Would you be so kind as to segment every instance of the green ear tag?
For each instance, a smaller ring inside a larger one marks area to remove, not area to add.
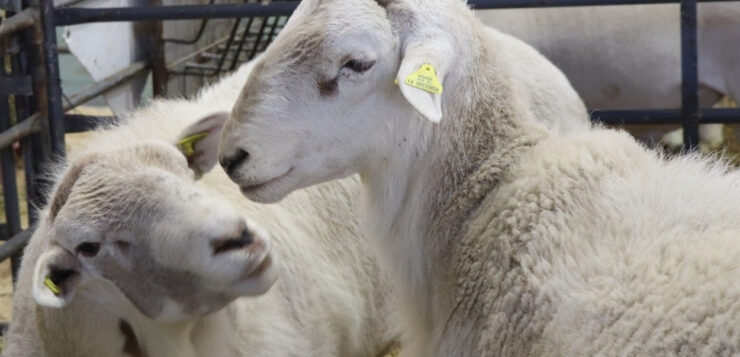
[[[442,94],[443,88],[436,74],[434,66],[428,63],[424,63],[419,69],[407,76],[404,82],[408,85],[435,94]]]
[[[58,285],[57,285],[52,281],[51,277],[46,277],[44,281],[45,286],[48,287],[51,292],[55,294],[53,295],[59,295],[61,292],[61,290]]]
[[[181,139],[177,142],[177,145],[185,155],[187,158],[191,157],[194,153],[194,144],[207,136],[209,134],[206,132],[202,132],[200,133],[194,134],[190,136],[185,137]]]

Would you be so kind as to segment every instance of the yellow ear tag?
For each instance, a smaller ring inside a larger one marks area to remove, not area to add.
[[[207,132],[198,133],[190,136],[185,137],[181,139],[177,142],[177,146],[182,150],[186,157],[191,157],[194,153],[194,144],[207,136],[208,134]]]
[[[51,292],[55,294],[53,295],[59,295],[61,291],[61,289],[52,281],[51,277],[46,277],[44,281],[45,286],[48,287]]]
[[[441,94],[443,90],[442,85],[437,77],[435,68],[430,63],[425,63],[419,69],[412,73],[405,79],[405,83],[410,86],[435,94]]]

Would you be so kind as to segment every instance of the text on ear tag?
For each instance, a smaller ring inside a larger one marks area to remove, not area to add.
[[[187,158],[191,157],[194,153],[194,144],[207,136],[209,134],[206,132],[202,132],[185,137],[181,139],[177,142],[177,145],[185,155]]]
[[[443,90],[442,85],[437,77],[435,68],[431,64],[425,63],[417,70],[406,77],[405,82],[408,85],[435,94],[441,94]]]
[[[50,291],[55,295],[59,295],[61,291],[61,290],[58,285],[55,284],[51,278],[52,277],[46,277],[44,281],[44,285],[49,288]]]

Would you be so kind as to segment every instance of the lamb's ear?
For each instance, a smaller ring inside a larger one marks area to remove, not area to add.
[[[37,304],[45,307],[56,308],[61,308],[68,304],[74,296],[75,290],[81,279],[81,265],[75,256],[57,246],[54,246],[39,257],[34,270],[32,285],[32,295]]]
[[[184,130],[178,137],[176,145],[178,149],[184,154],[188,161],[189,166],[195,173],[198,178],[204,173],[210,171],[218,161],[218,147],[222,129],[229,116],[229,112],[219,112],[210,115],[200,120]]]
[[[438,123],[442,117],[442,106],[443,82],[455,55],[451,41],[446,34],[435,34],[423,33],[422,29],[410,30],[417,33],[410,33],[405,42],[401,64],[396,79],[406,100],[420,112],[424,117],[433,122]]]

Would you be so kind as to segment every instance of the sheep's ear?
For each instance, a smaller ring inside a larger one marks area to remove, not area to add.
[[[218,161],[218,147],[219,141],[223,127],[229,116],[228,112],[218,112],[210,115],[193,124],[182,132],[178,137],[176,145],[178,149],[184,154],[188,161],[189,166],[195,173],[198,178],[204,173],[210,171]]]
[[[75,290],[81,279],[81,265],[75,256],[57,246],[54,246],[40,256],[35,266],[32,284],[32,295],[37,304],[45,307],[56,308],[61,308],[68,304],[74,296]]]
[[[447,40],[445,35],[431,36],[427,34],[419,33],[410,35],[407,39],[401,63],[396,80],[400,87],[402,93],[408,102],[418,110],[425,117],[432,122],[439,123],[442,117],[442,96],[444,91],[443,83],[454,55],[451,42]]]

